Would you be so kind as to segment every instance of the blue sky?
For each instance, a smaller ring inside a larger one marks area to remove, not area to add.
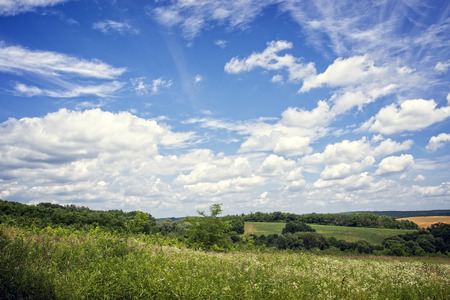
[[[49,202],[81,205],[96,209],[142,210],[157,217],[184,216],[206,209],[213,203],[222,203],[225,214],[279,211],[299,213],[365,210],[403,210],[448,209],[450,205],[450,3],[446,1],[256,1],[183,0],[163,1],[6,0],[0,3],[0,198],[25,203]]]

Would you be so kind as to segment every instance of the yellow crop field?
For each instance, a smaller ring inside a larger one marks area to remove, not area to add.
[[[427,216],[425,217],[416,217],[400,218],[397,220],[408,220],[416,223],[419,227],[424,228],[430,227],[433,224],[439,223],[439,222],[443,223],[450,224],[450,216]]]

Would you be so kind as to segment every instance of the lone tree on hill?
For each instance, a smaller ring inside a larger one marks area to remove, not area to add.
[[[304,222],[296,221],[289,221],[291,222],[287,222],[285,227],[282,231],[282,234],[300,232],[315,232],[315,230],[305,223]]]
[[[188,238],[188,242],[192,245],[199,247],[206,250],[221,250],[229,248],[231,244],[230,233],[231,226],[229,222],[217,217],[222,211],[221,204],[213,204],[210,208],[210,213],[209,217],[204,211],[196,211],[201,216],[197,217],[187,217],[186,221],[193,227],[186,232]]]

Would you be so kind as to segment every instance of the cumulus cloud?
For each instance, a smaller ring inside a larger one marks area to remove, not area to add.
[[[346,140],[333,144],[327,145],[322,153],[318,152],[304,157],[300,160],[305,164],[323,164],[330,165],[343,163],[346,164],[357,161],[361,161],[368,156],[381,157],[397,152],[407,150],[411,147],[413,143],[412,140],[407,140],[401,143],[393,141],[390,139],[378,139],[368,140],[365,136],[359,140],[352,141]]]
[[[250,165],[247,158],[242,157],[238,157],[234,160],[227,157],[222,159],[217,159],[213,161],[200,163],[196,164],[194,168],[187,174],[181,174],[177,176],[174,181],[176,184],[180,184],[187,185],[196,183],[201,182],[213,182],[240,176],[251,175],[250,169]]]
[[[0,189],[4,197],[10,199],[20,198],[24,201],[45,201],[55,196],[60,203],[68,203],[75,198],[90,202],[95,207],[98,200],[107,206],[109,202],[114,207],[122,207],[126,202],[132,207],[138,208],[141,201],[147,205],[156,205],[155,197],[171,201],[180,197],[175,193],[171,192],[169,184],[163,182],[157,175],[178,172],[184,168],[190,167],[195,163],[213,157],[209,151],[194,151],[181,156],[168,156],[164,157],[159,154],[160,149],[168,149],[184,147],[194,138],[193,132],[173,132],[170,127],[152,120],[142,119],[125,112],[115,114],[97,109],[76,112],[63,109],[40,118],[10,119],[0,125],[0,179]]]
[[[252,53],[249,57],[242,59],[235,57],[225,64],[225,70],[227,73],[236,74],[242,72],[247,72],[257,68],[261,68],[269,70],[281,70],[286,69],[289,74],[289,80],[294,81],[301,80],[316,73],[314,63],[309,63],[305,64],[301,62],[301,59],[296,58],[289,54],[286,54],[282,56],[278,55],[279,52],[293,47],[292,43],[285,41],[272,41],[267,44],[267,48],[261,53]]]
[[[437,197],[442,196],[449,196],[450,194],[450,182],[444,182],[439,185],[431,186],[413,186],[413,189],[422,195],[425,196]]]
[[[320,174],[320,178],[324,180],[331,180],[342,179],[347,177],[361,172],[368,167],[373,165],[375,161],[374,157],[370,156],[366,156],[361,162],[341,163],[334,165],[327,165],[324,171]]]
[[[446,144],[450,142],[450,134],[444,133],[442,133],[437,136],[435,136],[431,137],[427,146],[426,147],[427,150],[432,151],[436,151],[440,148],[444,147]]]
[[[373,132],[378,132],[384,134],[392,134],[405,131],[416,131],[427,127],[433,124],[444,120],[450,116],[450,108],[449,106],[438,108],[434,100],[413,99],[415,100],[407,100],[403,102],[398,106],[395,104],[388,105],[380,110],[377,115],[371,118],[362,125],[361,129]]]
[[[13,16],[22,13],[32,11],[37,8],[45,7],[49,7],[64,3],[70,0],[4,0],[0,2],[0,15]]]
[[[366,172],[363,173],[349,176],[342,179],[326,180],[320,178],[313,184],[314,188],[321,189],[342,190],[349,191],[363,189],[370,189],[373,184],[374,178]]]
[[[221,194],[242,192],[247,191],[256,187],[264,185],[266,183],[266,179],[260,176],[252,176],[248,177],[240,177],[222,180],[217,182],[200,182],[195,184],[189,185],[185,185],[185,188],[189,191],[199,195],[214,195]]]
[[[414,164],[414,159],[412,155],[407,154],[403,154],[400,156],[392,156],[384,158],[379,164],[378,167],[377,171],[374,173],[377,175],[383,175],[400,172],[404,171],[409,168]]]
[[[138,30],[126,22],[119,22],[111,20],[105,20],[103,21],[99,21],[93,24],[93,29],[98,30],[104,34],[108,34],[117,33],[123,35],[127,34],[128,33],[135,35],[135,34],[139,34],[139,30]]]
[[[329,66],[325,72],[317,75],[308,77],[304,82],[300,90],[302,92],[307,92],[312,88],[316,88],[324,85],[328,85],[332,87],[336,86],[351,85],[370,80],[377,77],[386,72],[386,68],[378,67],[374,65],[374,61],[370,60],[367,56],[356,56],[345,59],[338,58]]]

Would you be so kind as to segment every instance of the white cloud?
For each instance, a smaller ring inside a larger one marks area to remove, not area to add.
[[[147,209],[156,205],[163,199],[169,203],[177,200],[180,196],[171,190],[170,185],[162,181],[157,175],[172,174],[199,162],[214,158],[209,151],[193,151],[180,156],[163,156],[159,154],[160,149],[167,149],[185,147],[194,137],[193,132],[173,132],[170,127],[152,120],[142,119],[125,112],[115,114],[98,109],[76,112],[63,109],[40,118],[11,119],[0,125],[0,189],[3,195],[8,194],[8,199],[15,199],[19,198],[23,201],[47,201],[51,198],[65,204],[80,199],[87,201],[94,207],[110,208],[131,207],[135,209]]]
[[[419,176],[418,174],[414,180],[414,182],[421,182],[426,180],[426,179],[423,175],[419,174]]]
[[[332,87],[339,86],[343,86],[359,84],[363,82],[374,80],[374,78],[378,78],[386,72],[386,68],[374,66],[374,61],[369,59],[368,56],[356,56],[345,59],[338,58],[329,66],[325,72],[317,75],[311,76],[305,79],[300,91],[302,92],[306,92],[313,88],[322,87],[320,86],[327,85]]]
[[[183,186],[189,191],[199,195],[215,195],[231,193],[235,193],[247,191],[256,187],[264,185],[266,183],[266,179],[262,177],[258,176],[252,176],[248,177],[240,177],[222,180],[217,182],[202,182],[190,185]]]
[[[91,86],[82,86],[71,84],[67,87],[65,87],[69,89],[63,90],[55,90],[43,89],[33,86],[28,86],[21,83],[17,83],[14,88],[15,94],[18,95],[30,97],[37,96],[46,96],[56,98],[70,98],[79,97],[85,95],[95,95],[99,97],[109,97],[114,95],[114,93],[121,89],[125,85],[121,82],[113,81],[108,83]]]
[[[365,169],[373,165],[376,160],[371,156],[366,156],[361,162],[343,163],[338,164],[334,165],[327,165],[320,175],[320,178],[324,180],[331,180],[342,179],[355,174],[360,173]]]
[[[147,12],[154,17],[159,23],[170,28],[179,25],[183,32],[183,36],[187,39],[194,39],[205,28],[211,27],[217,24],[223,25],[231,29],[244,29],[248,23],[252,22],[257,15],[259,15],[263,8],[277,2],[272,0],[264,1],[227,1],[223,0],[187,1],[180,0],[171,2],[167,5],[163,5],[162,1],[160,6]]]
[[[216,40],[215,42],[215,46],[216,45],[221,48],[222,48],[222,49],[226,47],[228,42],[224,40]]]
[[[282,56],[278,55],[279,52],[293,47],[292,43],[285,41],[272,41],[267,43],[267,47],[262,53],[253,53],[248,57],[241,60],[237,57],[232,58],[229,62],[226,63],[224,68],[227,73],[236,74],[242,72],[248,72],[258,67],[269,70],[278,70],[287,69],[291,81],[303,80],[305,78],[315,74],[316,71],[313,63],[303,64],[300,59],[296,58],[289,54],[286,54]]]
[[[282,118],[280,123],[286,126],[292,127],[313,128],[319,127],[326,126],[334,116],[330,111],[329,105],[324,101],[320,101],[317,103],[317,107],[310,111],[307,111],[303,109],[293,108],[289,108],[285,110],[282,114]]]
[[[380,110],[377,115],[371,118],[362,125],[361,129],[373,132],[378,132],[384,134],[392,134],[405,131],[416,131],[427,127],[430,125],[444,120],[450,116],[450,106],[444,107],[436,108],[437,105],[434,100],[414,99],[416,100],[407,100],[401,103],[399,107],[395,104],[388,105]]]
[[[344,163],[344,164],[361,161],[368,156],[380,157],[401,151],[408,150],[412,145],[412,140],[407,140],[401,143],[396,142],[389,139],[385,140],[377,138],[371,141],[364,137],[362,139],[354,141],[344,140],[334,144],[327,145],[322,153],[316,153],[303,157],[301,160],[303,164],[323,164],[330,165]]]
[[[284,80],[282,75],[276,74],[278,75],[274,75],[271,80],[272,82],[277,83],[282,83],[283,81]]]
[[[296,168],[296,163],[292,160],[286,159],[283,157],[272,154],[265,158],[258,171],[265,176],[284,176],[289,172]]]
[[[251,175],[249,162],[246,158],[242,157],[238,157],[234,160],[227,157],[222,159],[217,159],[213,161],[200,163],[196,164],[192,171],[186,175],[182,174],[178,175],[174,182],[177,184],[188,185],[201,182],[214,182],[241,176],[247,176]]]
[[[431,137],[427,146],[426,147],[427,150],[431,151],[435,151],[443,147],[448,143],[450,142],[450,134],[444,133],[442,133],[437,136],[435,136]]]
[[[152,92],[155,93],[159,92],[160,88],[167,88],[171,87],[173,83],[172,80],[165,80],[160,77],[161,78],[155,79],[152,82]]]
[[[0,3],[0,15],[13,16],[22,13],[32,11],[36,8],[54,6],[68,1],[70,0],[2,0]]]
[[[349,191],[363,189],[370,189],[373,184],[374,178],[366,172],[363,173],[349,176],[342,179],[326,180],[320,178],[313,184],[314,188],[319,189],[344,190]]]
[[[113,79],[123,74],[127,70],[124,68],[116,68],[109,65],[98,60],[89,60],[81,59],[63,54],[48,51],[30,50],[17,46],[5,46],[0,43],[0,71],[16,73],[29,72],[46,76],[60,76],[64,74],[71,74],[83,77],[103,79]]]
[[[70,98],[88,95],[95,95],[99,97],[109,97],[114,95],[124,84],[114,79],[126,72],[126,68],[116,68],[98,60],[87,60],[74,57],[59,53],[47,51],[31,50],[17,46],[6,46],[0,42],[0,72],[14,73],[20,75],[25,79],[31,77],[35,82],[37,77],[40,86],[28,85],[22,82],[17,82],[13,90],[14,94],[17,95],[30,97],[35,96],[45,96],[57,98]],[[86,79],[91,80],[86,84]]]
[[[309,137],[293,136],[288,137],[280,137],[276,143],[273,150],[275,154],[279,154],[289,156],[298,156],[311,153],[313,149],[309,146],[311,141]]]
[[[199,75],[196,75],[194,79],[195,83],[199,83],[199,82],[203,81],[203,76]]]
[[[379,164],[378,167],[377,171],[374,173],[377,175],[383,175],[388,174],[405,171],[407,169],[411,167],[414,163],[414,159],[412,155],[407,154],[403,154],[400,156],[392,156],[384,158]]]
[[[450,60],[443,62],[442,61],[438,62],[435,66],[436,71],[441,72],[439,73],[443,73],[447,72],[447,71],[450,67]]]
[[[433,186],[413,186],[413,189],[418,192],[423,196],[429,196],[433,197],[444,196],[449,196],[450,194],[450,182],[444,182],[439,185]]]
[[[132,79],[131,78],[131,82],[133,86],[136,93],[136,94],[140,95],[155,94],[159,92],[161,88],[167,88],[171,87],[173,83],[172,80],[164,80],[162,77],[155,79],[150,83],[147,81],[146,77],[141,77]]]
[[[129,23],[125,22],[120,22],[109,20],[105,20],[103,21],[99,21],[93,24],[93,29],[101,31],[103,34],[107,34],[118,33],[122,35],[125,35],[126,33],[135,34],[139,34],[139,30],[138,30],[130,25]]]

